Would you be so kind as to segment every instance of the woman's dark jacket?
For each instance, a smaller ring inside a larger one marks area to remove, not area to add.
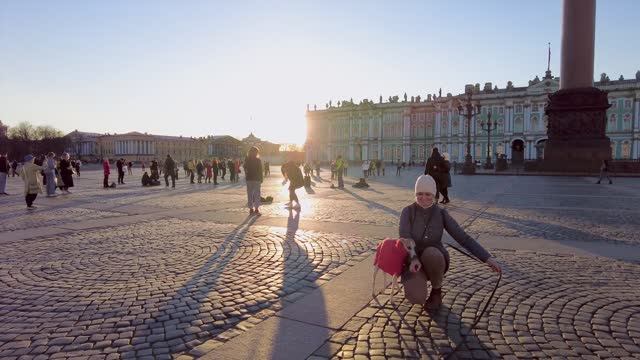
[[[245,172],[245,177],[246,181],[256,181],[263,182],[263,168],[261,159],[257,158],[246,157],[243,165]]]
[[[416,244],[416,252],[420,256],[426,247],[433,246],[440,250],[444,256],[446,261],[446,269],[448,269],[450,260],[449,255],[442,243],[442,238],[444,229],[461,245],[484,263],[491,255],[477,242],[463,230],[452,216],[444,209],[435,204],[425,210],[416,203],[403,208],[400,218],[399,233],[400,238],[410,238],[414,240]],[[425,222],[428,218],[429,225],[425,232]]]

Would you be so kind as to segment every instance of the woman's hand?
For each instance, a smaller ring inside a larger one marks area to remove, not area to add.
[[[486,264],[495,272],[497,273],[501,273],[502,271],[500,265],[491,257],[486,260]]]

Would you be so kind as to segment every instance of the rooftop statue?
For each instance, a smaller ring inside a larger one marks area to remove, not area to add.
[[[379,99],[379,103],[382,104],[383,100],[382,95],[380,95]],[[640,70],[638,73],[640,74]]]
[[[420,103],[421,102],[421,98],[419,94],[417,97],[416,95],[416,102]]]
[[[404,96],[404,102],[407,102],[407,95],[405,91]]]

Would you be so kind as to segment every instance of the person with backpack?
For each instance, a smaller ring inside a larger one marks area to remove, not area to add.
[[[284,177],[283,186],[289,180],[289,202],[285,204],[286,207],[298,210],[302,209],[301,208],[299,200],[295,191],[297,189],[303,187],[304,182],[302,172],[299,167],[294,161],[290,159],[282,165],[281,170]],[[293,205],[294,200],[296,204]]]
[[[415,249],[421,264],[421,269],[415,272],[405,271],[402,276],[406,300],[414,304],[423,304],[426,311],[437,310],[442,302],[442,296],[441,289],[444,276],[450,265],[449,255],[442,243],[442,237],[445,230],[460,244],[473,255],[485,263],[494,271],[500,273],[501,267],[490,254],[483,247],[464,231],[453,217],[444,209],[440,208],[434,200],[434,195],[437,191],[435,179],[428,175],[420,175],[415,184],[415,202],[402,210],[399,225],[399,234],[400,238],[414,239],[416,245]],[[432,290],[427,299],[428,287],[427,282],[431,283]]]

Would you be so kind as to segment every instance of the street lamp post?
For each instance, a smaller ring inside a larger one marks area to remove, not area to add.
[[[487,116],[488,118],[487,122],[482,121],[480,125],[481,125],[482,130],[487,132],[488,136],[487,152],[487,156],[486,161],[484,167],[486,169],[493,169],[493,165],[492,163],[490,151],[491,147],[490,136],[491,132],[496,129],[497,125],[497,121],[491,121],[491,112],[488,112]]]
[[[472,90],[469,86],[466,90],[466,100],[463,105],[461,102],[458,108],[459,114],[465,116],[467,120],[467,139],[465,160],[462,171],[462,174],[470,175],[475,174],[475,165],[472,160],[471,151],[471,122],[473,117],[480,112],[480,105],[477,105],[475,111],[472,102]]]

